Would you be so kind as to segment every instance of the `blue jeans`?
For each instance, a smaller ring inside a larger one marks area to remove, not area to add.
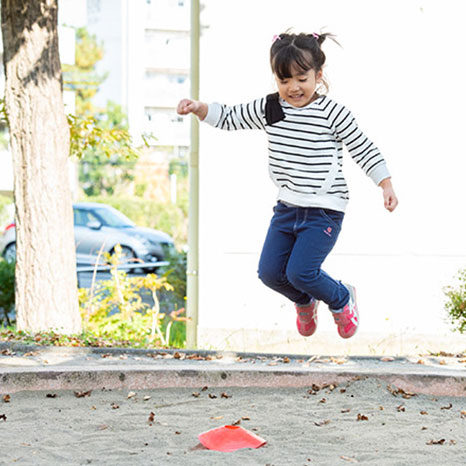
[[[340,309],[346,305],[349,299],[349,293],[347,289],[341,282],[334,279],[321,269],[321,265],[334,246],[340,232],[344,216],[343,212],[319,208],[292,207],[279,202],[274,208],[274,212],[260,258],[258,275],[264,284],[285,296],[295,303],[302,305],[308,304],[312,298],[323,301],[332,309]]]

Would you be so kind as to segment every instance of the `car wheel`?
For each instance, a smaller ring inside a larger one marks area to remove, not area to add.
[[[15,262],[16,260],[16,243],[10,243],[5,249],[3,256],[7,262]]]
[[[121,260],[120,265],[129,264],[134,264],[136,263],[135,258],[136,260],[136,256],[134,252],[130,247],[126,246],[121,246]],[[136,269],[132,268],[131,269],[127,269],[130,273],[136,271],[134,270]],[[115,252],[115,250],[112,250],[111,252],[112,256]]]

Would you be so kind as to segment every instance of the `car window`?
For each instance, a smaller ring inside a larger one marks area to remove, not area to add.
[[[86,226],[89,222],[93,222],[97,221],[97,222],[101,223],[99,219],[90,211],[78,209],[74,209],[74,219],[75,225],[80,226]]]

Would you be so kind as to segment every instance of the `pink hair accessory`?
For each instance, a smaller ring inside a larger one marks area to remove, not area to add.
[[[320,37],[320,35],[316,33],[312,33],[311,35],[316,39],[318,40]]]
[[[281,37],[278,35],[274,35],[273,38],[272,43],[273,43],[278,40],[281,40]]]

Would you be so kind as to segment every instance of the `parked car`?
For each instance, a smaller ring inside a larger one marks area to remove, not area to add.
[[[118,210],[108,205],[100,203],[81,202],[73,204],[74,226],[77,266],[95,265],[99,255],[99,251],[113,253],[116,245],[120,243],[125,262],[146,263],[164,261],[174,249],[173,239],[166,233],[150,228],[136,226],[131,220]],[[16,250],[15,224],[11,223],[6,228],[0,240],[0,252],[7,261],[15,260]]]

